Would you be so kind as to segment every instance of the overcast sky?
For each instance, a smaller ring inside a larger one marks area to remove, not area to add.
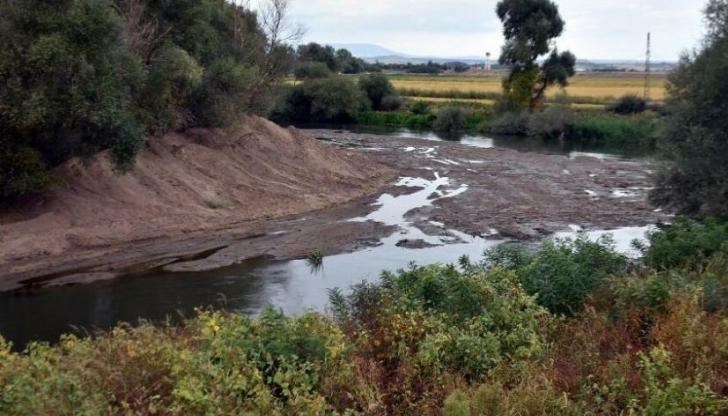
[[[316,41],[322,43],[373,43],[398,52],[424,56],[479,56],[487,50],[498,56],[502,43],[501,26],[494,11],[498,0],[292,0],[291,18],[307,27],[305,41]],[[644,59],[646,31],[653,33],[653,55],[655,60],[676,60],[681,51],[695,46],[703,34],[702,0],[556,0],[566,24],[566,31],[557,44],[562,49],[570,49],[583,59]]]

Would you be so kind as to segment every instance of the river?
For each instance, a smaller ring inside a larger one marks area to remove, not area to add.
[[[462,254],[479,260],[485,250],[503,242],[494,229],[492,235],[471,236],[445,226],[437,221],[429,221],[427,231],[408,220],[407,213],[468,192],[468,185],[453,185],[448,177],[435,172],[433,177],[401,177],[396,186],[420,189],[415,192],[398,195],[382,194],[366,216],[343,220],[354,222],[374,221],[396,227],[397,231],[381,240],[377,245],[353,252],[327,256],[320,267],[313,267],[305,260],[277,261],[264,257],[247,260],[237,265],[204,272],[155,272],[81,285],[0,294],[0,333],[21,349],[30,341],[56,342],[60,334],[69,332],[84,333],[111,328],[119,322],[136,322],[141,319],[155,321],[191,316],[197,307],[219,307],[254,315],[269,303],[292,315],[310,309],[325,312],[329,289],[337,287],[343,289],[365,280],[376,280],[383,270],[397,271],[412,264],[455,263]],[[557,145],[533,141],[477,136],[464,136],[460,146],[484,148],[508,147],[519,151],[616,160],[626,156],[615,152],[606,152],[589,149],[565,149]],[[633,239],[643,238],[649,227],[626,227],[611,231],[617,242],[618,249],[628,255],[637,256],[630,244]],[[402,138],[411,137],[435,142],[441,140],[433,134],[403,130],[368,130],[366,134],[380,134]],[[560,233],[558,237],[574,236],[581,226],[574,224],[571,231]],[[595,238],[606,232],[602,230],[592,230],[588,233]],[[406,243],[416,243],[416,248]]]

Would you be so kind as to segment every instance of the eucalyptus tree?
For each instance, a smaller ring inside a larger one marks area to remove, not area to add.
[[[547,88],[554,85],[566,86],[570,77],[574,75],[576,60],[575,55],[568,51],[559,53],[553,41],[563,33],[565,24],[555,3],[549,0],[500,0],[495,11],[503,24],[503,33],[506,41],[499,59],[499,63],[510,68],[510,73],[503,83],[506,110],[516,110],[526,108],[533,110],[541,105]],[[540,65],[538,60],[548,54],[548,56]]]

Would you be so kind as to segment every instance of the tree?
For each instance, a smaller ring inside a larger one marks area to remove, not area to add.
[[[294,40],[302,33],[287,22],[288,0],[265,0],[259,13],[244,5],[218,0],[146,1],[142,0],[14,0],[0,2],[0,121],[0,193],[5,201],[40,190],[49,182],[48,169],[77,156],[90,156],[100,151],[109,150],[117,168],[125,169],[131,166],[146,137],[164,134],[173,129],[192,127],[225,127],[247,113],[263,113],[272,101],[273,88],[292,68],[294,54],[287,42]]]
[[[728,64],[728,0],[710,0],[705,11],[708,32],[701,49],[683,56],[678,67],[669,75],[666,125],[658,143],[664,160],[657,174],[656,187],[650,197],[655,204],[688,215],[728,216],[728,105],[728,79],[725,75]]]
[[[573,76],[576,57],[570,52],[559,53],[557,49],[552,47],[552,41],[562,34],[565,24],[555,3],[549,0],[502,0],[498,3],[496,11],[504,27],[503,31],[506,41],[499,60],[500,64],[510,67],[509,77],[504,80],[503,86],[507,109],[512,110],[528,108],[532,111],[542,103],[546,89],[554,85],[567,86],[569,77]],[[537,64],[538,59],[546,54],[550,55],[541,65]]]
[[[299,62],[318,62],[325,63],[332,72],[339,72],[339,63],[336,56],[336,52],[333,47],[328,45],[324,46],[314,42],[299,46],[297,52]]]
[[[394,88],[388,78],[382,74],[371,74],[363,76],[359,79],[359,87],[369,99],[374,110],[380,110],[382,106],[382,102],[385,97],[397,95]]]
[[[346,49],[340,49],[336,51],[336,58],[340,69],[342,73],[347,74],[358,74],[363,72],[366,70],[367,66],[366,62],[359,58],[354,57],[351,52]]]

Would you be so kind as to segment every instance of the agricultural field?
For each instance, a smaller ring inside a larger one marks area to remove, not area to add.
[[[420,97],[444,99],[492,100],[501,93],[501,76],[446,75],[440,76],[421,76],[409,75],[390,75],[390,80],[401,94],[408,97]],[[565,92],[578,104],[606,104],[621,96],[629,94],[643,95],[644,90],[644,74],[610,73],[608,74],[580,74],[572,78]],[[651,99],[662,102],[666,94],[666,74],[653,74],[651,82]],[[553,98],[562,93],[561,88],[553,88],[548,91],[548,97]]]

